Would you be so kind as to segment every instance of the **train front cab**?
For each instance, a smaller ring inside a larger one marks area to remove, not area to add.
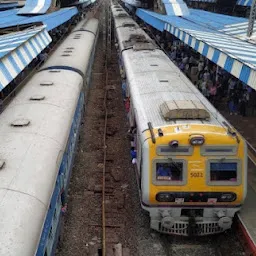
[[[211,125],[197,125],[193,125],[169,126],[153,130],[153,134],[156,134],[155,143],[152,139],[152,131],[148,130],[143,133],[138,144],[138,157],[137,164],[141,185],[141,203],[143,208],[150,213],[151,223],[151,228],[163,233],[182,235],[205,235],[223,232],[225,230],[230,228],[235,214],[241,207],[246,195],[247,173],[247,148],[245,142],[236,134],[228,131],[224,127]]]

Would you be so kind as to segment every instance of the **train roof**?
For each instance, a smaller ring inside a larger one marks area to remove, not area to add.
[[[224,118],[219,113],[190,81],[169,59],[161,50],[149,50],[135,51],[131,49],[123,52],[123,58],[127,80],[129,84],[131,98],[133,107],[136,109],[138,118],[137,120],[142,130],[148,128],[147,123],[151,122],[154,127],[161,127],[176,124],[206,124],[223,126]],[[168,104],[171,102],[175,104],[185,102],[183,104],[197,102],[206,110],[210,117],[207,119],[174,119],[169,121],[163,116],[162,107],[164,104]]]
[[[19,93],[5,110],[1,113],[0,124],[0,138],[1,142],[0,153],[0,249],[1,255],[34,255],[41,235],[42,227],[45,217],[47,213],[63,153],[65,149],[77,103],[82,87],[83,80],[81,76],[75,72],[67,70],[63,70],[57,73],[52,70],[38,72]]]
[[[119,19],[130,17],[128,13],[124,10],[122,6],[118,5],[111,5],[111,9],[113,17],[116,18],[121,18]]]
[[[130,27],[123,26],[116,29],[117,36],[120,50],[122,51],[125,49],[131,48],[136,49],[156,49],[157,47],[154,42],[141,28],[137,27]]]
[[[116,18],[115,21],[115,29],[119,28],[120,27],[124,27],[137,28],[139,27],[137,23],[132,19],[129,17],[122,17],[124,18],[119,19],[121,18]]]
[[[126,73],[127,81],[129,85],[132,104],[136,110],[138,118],[137,121],[143,130],[148,128],[148,122],[152,123],[154,127],[161,127],[176,124],[207,124],[220,126],[224,126],[222,121],[226,121],[220,114],[182,72],[173,63],[162,50],[158,49],[153,40],[137,25],[137,28],[126,26],[118,26],[121,22],[113,15],[116,27],[116,33],[121,51]],[[126,22],[138,24],[129,17],[124,18]]]
[[[79,71],[81,75],[85,75],[88,68],[88,65],[92,50],[94,46],[94,41],[98,31],[98,19],[90,19],[84,24],[79,24],[79,30],[76,30],[70,34],[60,46],[56,49],[51,58],[48,59],[41,69],[45,69],[53,67],[64,67],[68,66]],[[83,59],[79,57],[84,56]]]

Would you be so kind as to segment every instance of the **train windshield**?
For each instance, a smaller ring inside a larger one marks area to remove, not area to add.
[[[171,162],[167,163],[156,163],[156,180],[159,181],[182,181],[183,179],[183,163],[181,162]]]
[[[225,181],[236,182],[237,180],[237,163],[227,162],[223,163],[210,163],[210,181]]]

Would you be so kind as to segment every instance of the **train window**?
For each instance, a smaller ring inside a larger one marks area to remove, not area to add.
[[[232,181],[232,182],[237,180],[237,163],[210,163],[210,180],[213,181]]]
[[[237,153],[237,146],[230,146],[232,145],[225,146],[219,145],[221,146],[202,146],[201,149],[201,155],[205,156],[210,155],[221,155],[219,156],[228,155],[236,155]]]
[[[56,221],[57,217],[57,209],[55,207],[54,214],[54,218]]]
[[[183,160],[178,160],[172,161],[165,159],[158,159],[160,160],[155,160],[153,164],[154,168],[153,173],[153,183],[156,185],[173,185],[171,184],[178,185],[184,185],[186,182],[186,172],[184,171],[186,168],[186,162]]]
[[[208,173],[207,175],[208,183],[212,185],[237,185],[241,183],[241,173],[240,162],[237,160],[210,160],[208,163]]]
[[[160,155],[192,155],[193,153],[193,147],[191,146],[184,146],[172,147],[164,145],[157,147],[157,154]]]
[[[49,239],[52,239],[53,237],[53,235],[52,226],[49,232],[49,236],[48,234]]]

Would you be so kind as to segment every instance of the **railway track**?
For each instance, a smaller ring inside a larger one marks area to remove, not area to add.
[[[102,256],[114,256],[130,255],[130,249],[124,245],[123,241],[125,236],[126,230],[125,215],[126,217],[125,206],[125,191],[127,187],[124,177],[125,168],[121,168],[120,157],[120,151],[116,150],[123,143],[122,136],[118,135],[119,128],[118,125],[118,121],[123,114],[123,110],[117,109],[115,101],[119,98],[120,103],[120,93],[121,83],[119,69],[117,62],[117,54],[114,48],[112,51],[113,44],[112,39],[112,21],[109,2],[105,2],[105,39],[104,37],[105,45],[105,89],[104,104],[105,116],[103,140],[104,156],[102,178]]]
[[[63,234],[63,241],[58,251],[57,255],[117,255],[118,251],[125,255],[137,255],[136,250],[136,243],[135,239],[132,235],[134,226],[131,219],[131,210],[134,203],[133,197],[135,189],[131,188],[131,183],[135,182],[129,157],[129,145],[125,137],[127,129],[121,93],[121,80],[118,67],[117,54],[111,43],[111,30],[110,17],[106,11],[109,2],[105,2],[97,16],[100,20],[100,33],[94,61],[90,93],[88,99],[82,132],[70,186],[68,205]],[[130,177],[126,175],[129,171],[132,175]],[[132,244],[134,248],[129,249]]]

